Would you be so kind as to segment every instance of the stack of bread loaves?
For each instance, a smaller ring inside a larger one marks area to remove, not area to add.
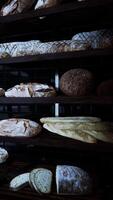
[[[39,120],[44,124],[43,127],[49,131],[53,133],[59,134],[59,135],[63,136],[77,140],[84,142],[91,143],[95,143],[99,140],[105,142],[113,143],[113,123],[111,122],[102,122],[100,118],[90,117],[52,117],[48,118],[43,118]]]

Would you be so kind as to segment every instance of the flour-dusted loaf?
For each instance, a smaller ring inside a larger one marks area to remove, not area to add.
[[[16,191],[17,191],[22,188],[28,185],[29,183],[29,173],[25,173],[20,175],[19,175],[12,179],[9,186],[11,190]]]
[[[88,173],[82,169],[78,167],[72,166],[62,165],[58,165],[56,168],[56,177],[57,193],[60,194],[66,195],[68,194],[81,195],[90,193],[92,189],[92,182],[90,177]]]
[[[35,8],[36,9],[45,8],[55,6],[58,4],[59,4],[59,0],[38,0],[36,5]]]
[[[32,170],[29,175],[29,181],[31,185],[36,191],[40,193],[47,194],[51,192],[52,180],[52,172],[50,170],[43,168],[38,168],[33,170]]]
[[[8,2],[1,8],[0,13],[1,16],[4,16],[12,14],[21,13],[30,9],[33,5],[35,1],[36,0],[8,0]]]
[[[0,123],[0,136],[18,137],[31,137],[36,135],[41,132],[41,126],[37,123],[33,121],[26,119],[14,118],[10,118],[12,119],[1,120]]]
[[[60,80],[60,88],[62,92],[66,95],[71,96],[83,96],[90,95],[93,90],[94,86],[94,78],[93,74],[89,71],[85,69],[77,68],[76,69],[72,69],[68,71],[63,74]]]
[[[40,54],[40,52],[38,48],[39,46],[40,41],[38,40],[32,40],[32,41],[16,42],[4,43],[0,44],[0,58],[14,57],[18,57],[28,55],[35,55]]]
[[[5,96],[8,97],[48,97],[55,96],[56,94],[55,89],[53,87],[46,84],[36,83],[29,83],[25,84],[21,83],[20,85],[17,85],[9,89],[5,92]]]
[[[89,32],[86,32],[78,33],[73,36],[72,40],[76,41],[80,41],[82,43],[87,43],[88,46],[93,49],[98,48],[108,48],[113,47],[113,29],[102,29],[100,30],[93,31]]]
[[[101,119],[97,117],[83,116],[79,116],[75,117],[48,117],[42,118],[39,120],[43,123],[71,123],[82,122],[86,123],[84,122],[97,122],[101,121]]]
[[[0,147],[0,163],[4,163],[7,159],[8,157],[8,153],[6,149],[5,151],[5,149]]]
[[[49,124],[44,124],[43,127],[47,130],[53,133],[55,133],[62,136],[69,138],[70,138],[84,142],[89,143],[96,143],[97,141],[94,137],[84,132],[84,130],[78,130],[74,129],[76,130],[65,129],[61,129],[57,126],[58,127],[54,127],[54,124],[53,124],[47,123]]]

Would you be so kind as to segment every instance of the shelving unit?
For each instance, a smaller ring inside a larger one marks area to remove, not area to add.
[[[53,134],[43,130],[40,134],[33,138],[18,138],[0,137],[0,145],[8,149],[11,155],[7,163],[0,166],[0,174],[7,173],[7,179],[1,184],[0,191],[0,200],[13,199],[19,200],[30,199],[46,200],[50,199],[67,200],[71,199],[74,200],[104,200],[102,199],[113,200],[113,191],[112,193],[113,185],[112,183],[113,173],[109,171],[112,170],[113,164],[112,158],[113,150],[113,144],[103,143],[105,142],[99,142],[96,144],[91,144],[83,143],[78,141]],[[77,2],[67,3],[51,8],[37,10],[22,14],[17,14],[13,16],[0,17],[0,43],[25,40],[39,39],[42,41],[50,41],[67,39],[71,39],[74,34],[83,31],[90,31],[105,28],[113,28],[113,0],[87,0],[82,2]],[[97,179],[98,183],[94,192],[88,196],[63,196],[57,195],[54,187],[54,192],[50,195],[41,196],[33,191],[28,187],[18,192],[10,191],[8,187],[9,180],[17,174],[30,170],[39,166],[45,166],[54,170],[55,172],[55,166],[62,163],[82,165],[91,170],[91,174],[95,177],[95,168],[99,177]],[[59,77],[61,76],[60,72],[67,71],[68,69],[75,68],[77,62],[77,67],[81,66],[84,68],[88,68],[98,73],[111,69],[109,73],[111,76],[113,72],[113,48],[109,49],[100,49],[81,51],[69,52],[50,54],[43,54],[32,56],[28,56],[0,59],[0,70],[5,72],[3,77],[6,81],[6,73],[15,70],[26,71],[30,69],[34,70],[34,66],[38,71],[48,69],[53,70],[54,80],[56,69]],[[109,115],[109,110],[113,111],[113,97],[99,97],[95,95],[83,97],[73,97],[63,96],[58,90],[58,94],[56,97],[40,98],[12,98],[0,97],[0,108],[4,107],[7,112],[11,113],[13,111],[12,107],[20,107],[24,106],[27,107],[31,106],[31,109],[36,106],[53,106],[56,104],[60,106],[64,105],[64,110],[72,105],[75,107],[78,106],[97,106],[96,108],[91,108],[89,113],[91,114],[95,110],[94,117],[96,114],[96,109],[102,106],[101,111],[104,111],[104,106],[109,107],[107,114],[107,118],[111,118],[111,112]],[[44,107],[46,115],[47,116],[50,112]],[[36,111],[37,113],[36,120],[39,119],[38,112],[38,107]],[[109,68],[105,69],[108,63]],[[5,113],[4,108],[1,114]],[[77,113],[82,113],[82,108],[81,110]],[[31,114],[31,119],[33,114],[34,110]],[[93,64],[91,66],[88,62]],[[105,175],[106,172],[109,173]],[[77,115],[76,110],[75,113]]]

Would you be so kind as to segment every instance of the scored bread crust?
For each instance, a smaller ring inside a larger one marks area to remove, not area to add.
[[[0,134],[1,136],[18,137],[32,137],[40,133],[41,131],[41,126],[37,123],[31,120],[26,119],[14,118],[10,118],[12,119],[1,120],[0,123]]]
[[[37,192],[41,194],[42,193],[43,193],[47,194],[51,192],[52,178],[52,172],[50,170],[42,168],[37,168],[39,169],[35,169],[30,172],[29,177],[29,182],[30,184]]]
[[[28,83],[26,84],[20,83],[20,85],[17,85],[9,89],[5,92],[5,96],[8,97],[46,97],[55,96],[56,94],[55,89],[53,87],[46,84],[34,83]]]
[[[101,121],[101,119],[96,117],[92,117],[88,116],[90,117],[80,116],[76,116],[78,117],[48,117],[42,118],[39,120],[43,123],[69,123],[84,122],[84,123],[87,122],[97,122]]]
[[[70,130],[64,129],[66,130],[62,129],[54,128],[54,124],[44,124],[43,127],[47,130],[53,133],[55,133],[62,136],[70,138],[84,142],[89,143],[96,143],[97,141],[94,137],[88,134],[82,130]]]

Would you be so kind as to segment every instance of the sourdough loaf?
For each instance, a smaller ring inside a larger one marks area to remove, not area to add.
[[[0,136],[18,137],[31,137],[36,135],[41,132],[41,126],[37,123],[33,121],[26,119],[10,118],[12,119],[1,120],[0,123]]]
[[[33,83],[29,83],[25,84],[21,83],[20,85],[17,85],[9,89],[5,92],[5,96],[8,97],[46,97],[55,96],[56,94],[55,89],[51,86],[46,85],[48,84]]]

